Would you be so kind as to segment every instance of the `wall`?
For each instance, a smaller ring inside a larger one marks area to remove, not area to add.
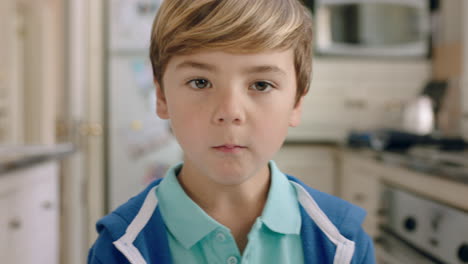
[[[302,123],[299,127],[291,129],[288,136],[288,140],[316,140],[339,141],[344,140],[349,130],[356,130],[373,129],[388,126],[397,126],[399,111],[402,105],[421,91],[424,85],[430,78],[430,61],[422,59],[417,60],[353,58],[329,58],[321,57],[314,59],[311,89],[304,102],[303,117]]]

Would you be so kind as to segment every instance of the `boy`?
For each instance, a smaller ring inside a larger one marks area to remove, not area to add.
[[[362,210],[339,199],[312,189],[293,177],[284,175],[271,159],[284,142],[288,127],[299,125],[303,99],[308,90],[311,70],[312,54],[312,27],[309,12],[296,0],[165,0],[162,5],[153,25],[150,56],[152,62],[157,95],[157,113],[159,117],[170,120],[173,132],[184,152],[184,163],[171,168],[163,179],[150,184],[147,189],[98,222],[99,237],[89,253],[88,263],[370,263],[374,263],[373,246],[371,240],[360,226],[365,214]]]

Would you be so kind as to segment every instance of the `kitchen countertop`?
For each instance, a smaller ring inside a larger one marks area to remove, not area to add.
[[[347,162],[355,162],[372,176],[377,178],[381,183],[395,185],[424,196],[454,207],[464,211],[468,211],[468,179],[468,174],[463,177],[459,175],[451,175],[450,173],[427,169],[428,168],[421,169],[411,163],[411,158],[405,155],[385,152],[380,153],[375,151],[344,148],[343,153],[346,158]]]
[[[18,169],[31,166],[38,163],[56,159],[61,159],[68,155],[69,155],[76,151],[74,145],[70,143],[64,143],[66,144],[48,145],[6,145],[0,146],[0,176],[8,172]]]
[[[349,149],[351,151],[375,160],[385,165],[395,166],[404,168],[413,171],[426,174],[429,176],[437,177],[465,184],[468,184],[468,152],[452,153],[448,154],[438,153],[429,149],[425,150],[407,153],[381,152],[370,150],[361,150]],[[458,163],[450,162],[443,157],[448,155],[451,156],[457,156],[458,160],[466,159],[466,161]],[[426,151],[424,155],[414,153]]]

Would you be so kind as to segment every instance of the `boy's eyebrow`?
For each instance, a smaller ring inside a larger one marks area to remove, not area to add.
[[[216,67],[212,65],[198,62],[192,61],[183,61],[183,62],[177,65],[176,64],[176,69],[187,68],[196,68],[209,71],[214,72],[216,71]]]
[[[285,75],[286,75],[286,72],[280,68],[276,66],[272,65],[262,65],[260,66],[255,66],[246,68],[244,71],[245,74],[261,73],[265,73],[269,72],[278,73]]]
[[[246,74],[265,73],[269,72],[278,73],[285,75],[286,75],[286,72],[280,68],[276,66],[272,65],[261,65],[259,66],[255,66],[249,67],[243,70],[243,73]],[[187,68],[195,68],[208,71],[215,72],[217,71],[217,67],[213,65],[198,62],[192,61],[183,61],[183,62],[177,65],[176,64],[176,69]]]

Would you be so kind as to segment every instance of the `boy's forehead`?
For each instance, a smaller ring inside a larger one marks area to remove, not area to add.
[[[289,53],[287,52],[293,53],[293,48],[282,48],[261,50],[251,49],[223,49],[219,48],[219,49],[215,48],[211,49],[207,48],[205,49],[196,49],[186,52],[175,54],[174,57],[182,57],[203,56],[210,55],[223,54],[242,57],[243,56],[252,56],[273,55],[283,53]]]
[[[271,68],[287,68],[293,64],[294,60],[294,54],[292,49],[287,49],[285,50],[271,50],[255,52],[241,52],[217,50],[199,50],[189,53],[176,55],[170,58],[168,64],[168,68],[179,69],[194,67],[197,68],[206,68],[206,70],[215,70],[216,65],[223,64],[235,65],[247,67],[252,66],[258,66],[260,67],[271,66]]]

